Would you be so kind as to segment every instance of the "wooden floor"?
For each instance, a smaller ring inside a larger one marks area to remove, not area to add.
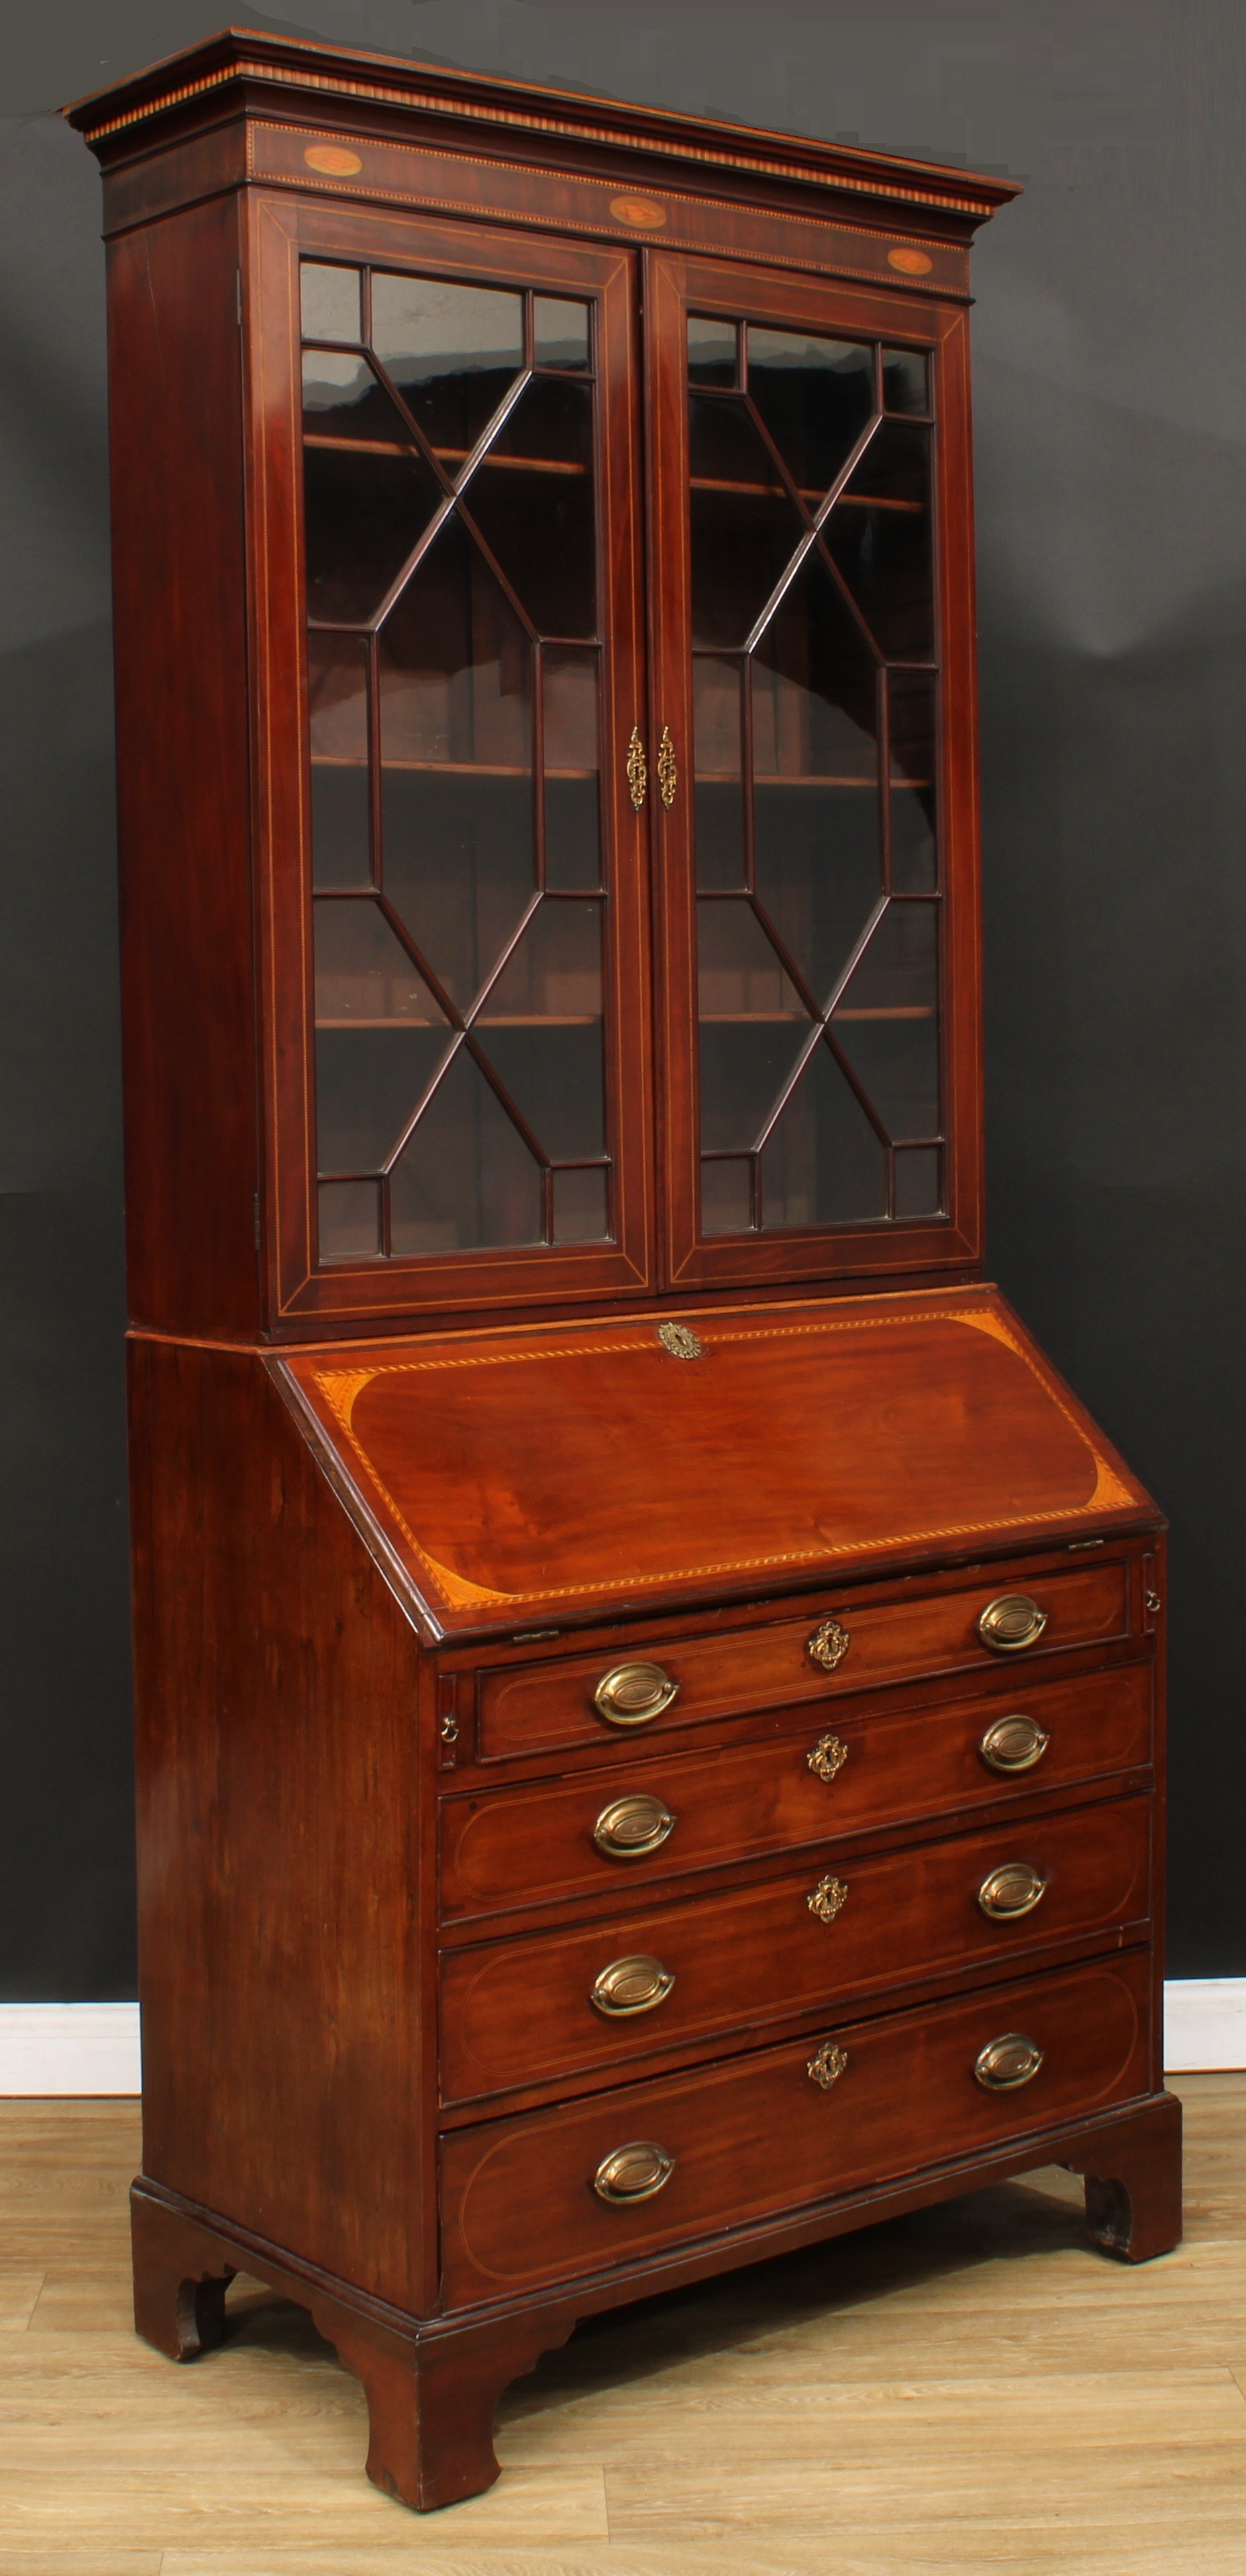
[[[137,2113],[129,2103],[0,2103],[0,2568],[5,2576],[400,2576],[781,2576],[935,2576],[1243,2576],[1246,2569],[1246,2075],[1188,2078],[1188,2239],[1178,2253],[1135,2271],[1085,2249],[1078,2185],[1051,2171],[594,2323],[503,2401],[500,2484],[486,2497],[419,2519],[365,2483],[363,2397],[298,2311],[243,2289],[230,2342],[181,2369],[137,2343],[129,2327],[125,2189],[137,2161]]]

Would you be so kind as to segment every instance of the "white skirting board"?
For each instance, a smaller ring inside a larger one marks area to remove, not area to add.
[[[141,2088],[139,2006],[123,2003],[0,2004],[0,2097],[99,2097],[136,2095]],[[1170,2073],[1246,2069],[1246,1977],[1170,1981],[1165,1988],[1165,2062]]]

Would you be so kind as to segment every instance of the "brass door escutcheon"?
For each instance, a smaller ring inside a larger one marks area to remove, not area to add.
[[[845,1884],[832,1875],[826,1874],[819,1880],[807,1899],[808,1908],[822,1923],[831,1924],[847,1901],[848,1889]]]
[[[643,807],[647,791],[648,773],[644,745],[639,733],[638,726],[634,724],[631,732],[626,759],[626,772],[632,804],[637,811]]]
[[[845,2070],[848,2063],[847,2052],[837,2043],[827,2041],[820,2046],[815,2055],[807,2064],[807,2075],[823,2089],[829,2091]]]
[[[820,1624],[809,1638],[807,1650],[812,1660],[828,1672],[833,1671],[849,1651],[850,1636],[844,1627],[833,1618],[828,1618]]]
[[[1005,1921],[1022,1918],[1036,1907],[1046,1892],[1047,1881],[1028,1864],[1013,1863],[1000,1866],[988,1875],[978,1891],[978,1905],[989,1919]]]
[[[1004,1776],[1026,1772],[1040,1762],[1049,1746],[1050,1734],[1026,1714],[1014,1713],[996,1720],[984,1733],[979,1746],[979,1753],[986,1766]]]
[[[654,2142],[628,2142],[602,2159],[593,2177],[593,2187],[599,2198],[612,2205],[624,2205],[649,2199],[664,2187],[674,2171],[674,2160]]]
[[[616,1959],[599,1973],[590,1991],[589,2000],[598,2011],[609,2018],[630,2017],[653,2010],[664,2001],[673,1989],[675,1978],[654,1955],[639,1954]]]
[[[657,1338],[669,1355],[688,1361],[695,1360],[704,1355],[705,1345],[693,1330],[680,1322],[669,1320],[657,1326]]]
[[[848,1746],[834,1734],[828,1733],[822,1736],[806,1756],[807,1766],[819,1779],[828,1784],[834,1781],[848,1758]]]
[[[1036,1643],[1047,1625],[1047,1615],[1030,1596],[1018,1593],[999,1596],[983,1610],[977,1622],[978,1632],[983,1642],[996,1651],[1007,1652],[1019,1651]]]
[[[636,1793],[616,1799],[601,1811],[594,1826],[592,1838],[599,1851],[610,1857],[642,1857],[660,1848],[674,1828],[676,1817],[658,1798],[647,1793]]]
[[[974,2069],[976,2080],[985,2090],[996,2091],[1019,2089],[1037,2075],[1044,2061],[1044,2053],[1027,2035],[1008,2032],[998,2037],[980,2051]]]
[[[615,1726],[633,1726],[648,1723],[668,1709],[678,1695],[680,1684],[670,1678],[660,1666],[646,1660],[618,1664],[607,1672],[596,1686],[593,1696],[597,1711]]]
[[[678,782],[678,774],[674,747],[669,727],[664,724],[659,747],[656,766],[662,805],[668,810],[673,806]]]

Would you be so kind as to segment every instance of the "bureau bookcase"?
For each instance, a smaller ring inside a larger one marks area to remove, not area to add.
[[[124,998],[145,2151],[132,2205],[138,2329],[175,2359],[219,2342],[237,2272],[304,2303],[368,2392],[373,2478],[423,2508],[488,2485],[497,2394],[590,2313],[1055,2160],[1085,2176],[1091,2238],[1136,2261],[1180,2234],[1179,2109],[1161,2087],[1160,2015],[1163,1529],[1156,1509],[982,1274],[980,1017],[967,301],[971,234],[1015,192],[999,179],[235,30],[70,111],[103,165],[108,255]]]

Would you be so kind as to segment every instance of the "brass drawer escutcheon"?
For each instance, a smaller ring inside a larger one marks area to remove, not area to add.
[[[835,1618],[828,1618],[819,1625],[809,1638],[807,1651],[812,1660],[828,1672],[835,1670],[847,1653],[851,1642],[849,1633]]]
[[[635,1661],[617,1665],[607,1672],[597,1685],[593,1695],[596,1709],[609,1722],[617,1726],[633,1726],[648,1723],[669,1708],[677,1697],[680,1687],[655,1662]]]
[[[593,2189],[601,2200],[611,2205],[625,2205],[649,2199],[664,2187],[674,2171],[674,2161],[654,2142],[631,2142],[618,2148],[601,2160],[593,2177]]]
[[[615,1800],[601,1811],[594,1826],[592,1838],[599,1851],[612,1858],[642,1857],[660,1848],[675,1827],[676,1817],[658,1798],[647,1793],[634,1793]]]
[[[828,1784],[834,1781],[848,1758],[848,1746],[834,1734],[828,1733],[822,1736],[806,1757],[808,1767],[819,1779]]]
[[[846,2069],[848,2062],[847,2052],[838,2044],[829,2041],[822,2044],[807,2065],[807,2075],[823,2089],[829,2091]]]
[[[1019,1774],[1030,1770],[1041,1761],[1050,1743],[1050,1734],[1030,1716],[1020,1713],[1013,1713],[996,1720],[983,1735],[978,1752],[988,1768],[1004,1776]]]
[[[654,1955],[639,1954],[616,1959],[600,1972],[591,1988],[589,2000],[598,2011],[608,2018],[630,2017],[653,2010],[664,2001],[673,1989],[675,1978]]]
[[[1036,1643],[1047,1625],[1047,1615],[1030,1596],[1018,1593],[999,1596],[985,1607],[977,1621],[978,1633],[986,1645],[999,1652],[1020,1651]]]
[[[1046,1892],[1047,1882],[1028,1864],[1013,1863],[1003,1865],[989,1874],[980,1887],[977,1901],[983,1913],[990,1919],[1005,1921],[1021,1918],[1033,1910]]]
[[[1027,2035],[1009,2032],[995,2039],[981,2050],[975,2063],[974,2072],[977,2082],[988,2091],[1018,2090],[1036,2076],[1044,2062],[1044,2053]]]
[[[819,1880],[807,1899],[808,1909],[822,1922],[828,1924],[832,1923],[847,1901],[848,1889],[844,1883],[828,1873]]]

